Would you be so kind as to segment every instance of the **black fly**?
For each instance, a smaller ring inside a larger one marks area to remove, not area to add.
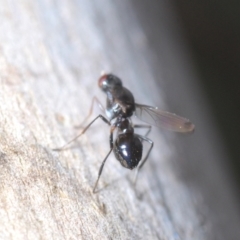
[[[169,130],[184,133],[186,133],[194,131],[194,126],[188,119],[178,116],[175,114],[159,110],[158,108],[135,103],[133,95],[129,90],[122,85],[122,81],[116,76],[112,74],[104,74],[99,78],[98,85],[107,95],[107,99],[105,111],[107,118],[100,114],[87,125],[79,135],[62,147],[54,150],[59,151],[65,148],[70,143],[74,141],[88,130],[88,129],[97,119],[101,119],[110,126],[110,149],[107,155],[104,159],[101,165],[98,173],[98,177],[94,186],[93,191],[95,193],[105,163],[112,150],[114,153],[116,158],[124,168],[132,169],[137,168],[134,182],[136,182],[138,172],[146,161],[153,147],[153,141],[148,138],[147,136],[151,129],[152,126],[162,127]],[[134,114],[142,120],[152,125],[136,125],[131,123],[131,118]],[[134,128],[145,128],[149,130],[147,132],[144,136],[134,133]],[[143,140],[150,144],[150,146],[145,156],[142,158],[143,146]],[[104,109],[101,105],[97,98],[93,98],[91,109],[87,118],[91,115],[94,101],[98,102],[102,109]],[[113,134],[116,129],[117,131],[116,139],[113,141]]]

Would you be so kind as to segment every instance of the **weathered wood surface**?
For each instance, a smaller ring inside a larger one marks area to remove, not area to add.
[[[1,134],[0,143],[0,239],[176,239],[212,239],[212,223],[208,219],[208,210],[199,191],[186,185],[173,164],[177,155],[172,135],[161,134],[155,129],[150,137],[155,141],[155,147],[148,162],[140,173],[136,190],[131,183],[134,173],[122,168],[112,155],[108,160],[99,183],[101,190],[98,194],[93,194],[92,190],[99,167],[108,150],[108,127],[99,121],[80,139],[73,145],[77,147],[58,153],[50,149],[60,146],[80,132],[73,127],[79,124],[88,113],[92,97],[96,95],[104,102],[104,96],[97,87],[97,79],[102,70],[114,72],[122,78],[126,86],[132,90],[138,99],[147,104],[158,102],[164,107],[162,95],[155,84],[151,69],[151,55],[147,41],[128,2],[124,1],[79,1],[75,0],[65,1],[48,1],[42,0],[34,1],[23,0],[19,1],[0,1],[0,109]],[[96,107],[93,114],[99,114]]]

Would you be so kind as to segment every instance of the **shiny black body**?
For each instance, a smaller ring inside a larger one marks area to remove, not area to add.
[[[139,136],[135,134],[132,125],[128,119],[123,117],[118,117],[115,122],[114,124],[118,129],[118,133],[115,141],[113,147],[113,151],[117,160],[120,161],[121,165],[126,168],[132,169],[136,167],[138,164],[142,157],[142,149],[143,147],[142,142]]]
[[[135,101],[133,95],[129,90],[122,86],[121,80],[117,77],[111,74],[107,74],[102,76],[99,80],[99,85],[102,90],[106,93],[107,97],[106,110],[106,114],[109,120],[113,121],[112,126],[118,130],[116,139],[113,145],[110,142],[110,147],[112,147],[116,158],[121,164],[124,168],[133,169],[137,167],[142,158],[143,145],[142,142],[144,139],[140,136],[134,133],[134,129],[132,124],[129,119],[133,114],[135,110]]]
[[[107,118],[100,114],[95,118],[84,128],[82,132],[69,142],[62,147],[54,150],[59,151],[65,148],[66,146],[74,141],[87,131],[90,126],[98,119],[101,119],[110,126],[110,149],[107,155],[104,159],[100,167],[97,180],[93,189],[93,193],[95,191],[105,163],[109,155],[113,151],[117,160],[120,162],[123,167],[130,169],[136,168],[135,182],[136,182],[138,171],[145,163],[153,147],[153,141],[148,138],[147,137],[152,125],[174,131],[183,133],[194,132],[194,125],[187,119],[172,113],[160,110],[158,108],[135,103],[133,95],[130,91],[123,86],[121,81],[117,76],[110,74],[104,74],[99,78],[98,85],[105,93],[107,97],[105,112],[107,116]],[[134,114],[142,120],[150,124],[150,125],[136,125],[131,123],[131,118]],[[134,128],[146,128],[147,132],[144,136],[134,133]],[[88,119],[92,112],[94,102],[97,101],[100,107],[104,109],[98,99],[94,96],[89,114],[86,119]],[[151,145],[143,158],[143,151],[143,140]],[[113,139],[113,134],[116,130],[115,142]]]
[[[132,169],[136,167],[137,167],[138,164],[142,157],[142,153],[143,145],[139,137],[132,133],[127,133],[123,134],[120,134],[115,141],[113,150],[115,155],[116,159],[120,161],[121,165],[126,168]]]
[[[133,125],[131,122],[131,118],[136,110],[135,106],[136,106],[134,98],[132,93],[127,89],[123,86],[121,80],[117,77],[111,74],[105,74],[100,77],[98,83],[99,87],[106,93],[107,97],[106,107],[105,111],[107,118],[100,114],[95,118],[84,128],[82,132],[69,142],[61,148],[57,149],[54,149],[58,151],[63,149],[69,144],[74,141],[88,130],[88,129],[97,119],[101,119],[110,126],[110,149],[107,155],[104,159],[100,167],[97,180],[93,189],[93,192],[95,192],[106,161],[111,152],[113,151],[117,160],[121,163],[122,166],[126,168],[131,169],[137,168],[134,182],[136,182],[137,175],[139,170],[145,163],[153,146],[153,142],[146,137],[149,132],[150,132],[151,126],[147,125]],[[148,130],[145,136],[138,135],[134,133],[134,128],[147,128]],[[142,141],[145,141],[149,143],[150,147],[145,157],[142,159],[143,146]],[[96,97],[94,97],[92,103],[89,114],[86,119],[91,115],[94,101],[97,101],[100,107],[103,109],[102,105],[100,103]],[[113,134],[116,129],[117,131],[115,142],[113,139]]]
[[[106,74],[108,75],[103,75],[99,80],[99,85],[101,89],[105,92],[107,96],[106,107],[106,114],[108,118],[111,122],[112,119],[118,118],[117,122],[121,122],[121,119],[126,118],[128,118],[132,116],[135,110],[135,101],[133,95],[129,90],[122,86],[122,84],[121,80],[117,77],[111,74]]]

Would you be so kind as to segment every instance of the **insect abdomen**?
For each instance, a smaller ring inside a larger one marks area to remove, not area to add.
[[[138,137],[133,134],[120,134],[116,140],[115,142],[114,153],[117,160],[120,161],[121,165],[129,169],[132,169],[136,167],[140,161],[142,157],[142,147],[143,149],[142,143]]]

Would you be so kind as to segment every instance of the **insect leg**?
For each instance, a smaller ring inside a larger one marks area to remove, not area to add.
[[[105,110],[105,109],[99,100],[95,95],[92,99],[91,106],[88,114],[85,119],[84,119],[80,125],[74,127],[77,128],[81,128],[83,125],[89,118],[92,114],[94,105],[97,101],[99,107],[103,113]]]
[[[145,136],[146,138],[151,131],[152,126],[150,125],[141,125],[143,124],[139,125],[137,124],[135,125],[134,123],[133,127],[136,128],[146,128],[149,130],[145,133],[144,137]]]
[[[104,167],[104,165],[109,156],[113,149],[113,133],[116,127],[114,125],[112,128],[111,126],[110,135],[110,149],[108,153],[104,159],[101,165],[98,173],[98,177],[96,181],[93,189],[93,193],[94,193],[98,192],[96,190],[98,183],[99,180],[102,173],[102,171]]]
[[[136,134],[138,137],[144,141],[148,142],[150,145],[150,147],[146,155],[140,163],[141,164],[137,167],[135,176],[134,181],[134,186],[136,183],[138,174],[139,170],[140,170],[147,160],[152,149],[154,144],[154,142],[148,138],[147,137]]]
[[[60,151],[66,148],[66,146],[67,146],[71,143],[73,142],[86,132],[91,125],[98,119],[100,118],[106,123],[110,126],[111,124],[105,117],[100,114],[101,115],[99,115],[88,124],[83,130],[83,131],[70,141],[66,143],[66,144],[59,148],[51,149],[55,151]]]

